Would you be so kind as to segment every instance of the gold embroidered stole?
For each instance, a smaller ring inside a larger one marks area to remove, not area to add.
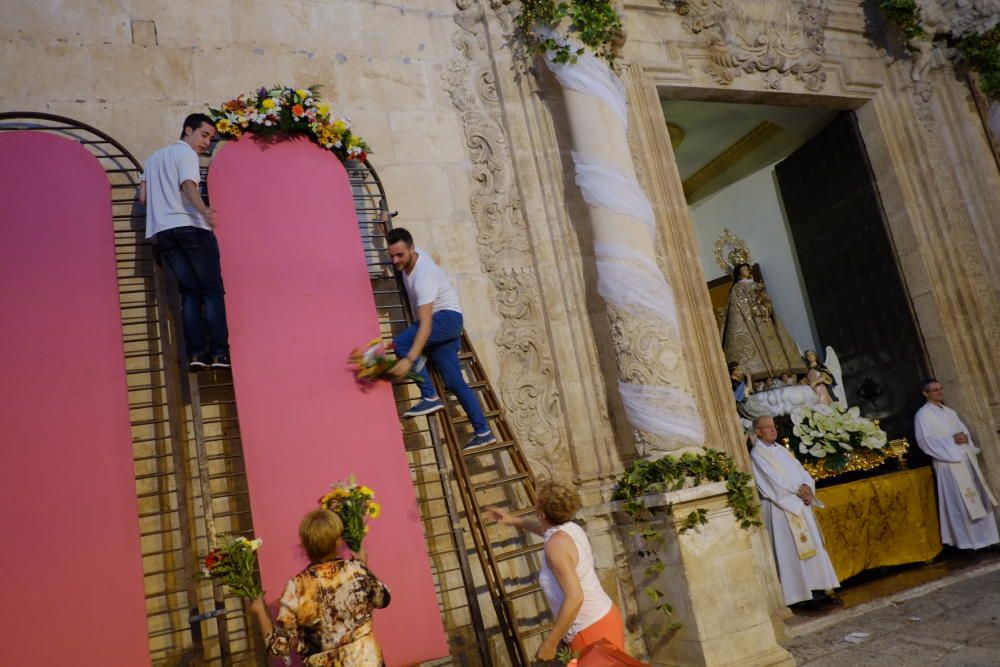
[[[801,514],[796,514],[783,510],[792,533],[799,560],[806,560],[816,555],[816,547],[811,533],[806,522]],[[784,470],[780,460],[780,455],[775,451],[780,445],[769,446],[758,440],[759,444],[754,447],[761,447],[761,454],[776,472],[780,473]],[[775,503],[775,507],[781,508]]]

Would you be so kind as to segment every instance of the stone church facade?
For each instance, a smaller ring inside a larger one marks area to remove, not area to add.
[[[630,101],[629,151],[658,218],[657,258],[676,295],[680,337],[610,319],[597,290],[595,262],[585,204],[574,181],[570,134],[560,87],[542,64],[510,48],[515,5],[485,0],[408,0],[403,4],[313,0],[209,0],[165,3],[146,0],[16,1],[7,5],[0,29],[0,111],[43,111],[75,118],[109,133],[141,159],[175,139],[182,117],[267,83],[320,84],[335,113],[349,118],[367,141],[398,218],[454,277],[466,312],[466,326],[489,371],[535,472],[578,482],[587,506],[604,506],[617,475],[638,453],[617,392],[620,364],[612,350],[626,349],[635,365],[650,364],[649,350],[669,349],[673,364],[682,360],[706,430],[706,446],[728,452],[749,467],[695,237],[661,107],[661,99],[745,102],[854,110],[869,154],[902,274],[932,369],[983,449],[982,461],[994,488],[1000,488],[1000,182],[996,156],[965,81],[941,58],[914,82],[912,62],[898,49],[870,36],[874,17],[854,0],[631,0],[622,5],[627,34],[618,68]],[[587,521],[604,582],[629,616],[630,644],[640,656],[656,651],[645,639],[638,599],[622,557],[630,544],[609,511],[597,511]],[[761,594],[745,603],[763,613],[779,639],[786,614],[762,531],[751,532],[753,590]],[[692,581],[726,565],[728,553],[723,548],[700,561],[682,560],[681,572]],[[721,493],[690,500],[715,512]],[[735,524],[719,524],[713,531],[736,531]],[[774,646],[772,663],[786,661]]]

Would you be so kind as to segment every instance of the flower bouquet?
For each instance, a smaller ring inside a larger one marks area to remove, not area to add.
[[[800,459],[808,463],[824,465],[827,469],[835,471],[841,470],[847,466],[852,455],[860,451],[881,453],[887,442],[886,434],[872,421],[861,416],[858,407],[848,408],[840,402],[830,406],[822,405],[797,408],[791,415],[793,428],[790,440]]]
[[[210,113],[219,134],[223,136],[238,137],[245,132],[267,138],[279,135],[303,135],[320,146],[335,153],[341,160],[355,159],[363,161],[371,150],[365,141],[353,133],[350,121],[345,118],[334,118],[330,112],[329,104],[321,99],[318,85],[305,88],[297,88],[286,86],[263,87],[224,103],[218,108],[209,108]]]
[[[242,536],[221,535],[217,538],[216,547],[209,552],[205,559],[202,575],[208,578],[218,579],[240,597],[248,599],[255,599],[263,595],[263,591],[256,578],[257,564],[257,551],[262,543],[261,539],[250,540]]]
[[[381,510],[380,505],[374,501],[374,491],[368,487],[357,484],[352,473],[347,483],[342,481],[331,485],[331,491],[319,499],[320,506],[338,514],[344,525],[343,539],[352,552],[358,552],[365,536],[368,532],[366,518],[377,519]]]
[[[349,363],[358,382],[365,384],[381,379],[395,379],[389,373],[398,361],[387,356],[387,351],[391,349],[391,344],[386,344],[379,338],[370,340],[366,347],[354,349],[349,357]],[[422,367],[422,357],[405,378],[422,383],[423,379],[417,371]]]

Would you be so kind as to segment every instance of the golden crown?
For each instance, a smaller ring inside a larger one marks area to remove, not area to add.
[[[742,264],[753,264],[753,258],[745,242],[731,233],[729,229],[724,229],[722,234],[716,242],[714,248],[714,255],[718,265],[725,271],[731,274],[735,266]]]

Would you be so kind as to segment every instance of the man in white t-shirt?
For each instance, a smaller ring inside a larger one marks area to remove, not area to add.
[[[431,414],[444,408],[425,366],[417,363],[422,353],[426,353],[442,377],[446,387],[454,393],[468,416],[474,433],[465,446],[467,449],[491,444],[497,441],[486,420],[478,397],[468,385],[462,373],[459,358],[463,318],[458,296],[445,273],[428,254],[414,247],[412,235],[402,227],[390,231],[386,236],[389,254],[394,266],[402,275],[416,322],[394,339],[394,347],[398,360],[392,371],[396,377],[405,377],[411,370],[419,373],[423,380],[419,383],[421,400],[403,414],[404,418]]]
[[[185,119],[180,140],[152,154],[147,161],[138,195],[140,202],[146,205],[146,239],[153,239],[160,256],[174,274],[181,292],[183,329],[189,368],[193,371],[208,367],[229,368],[228,332],[218,244],[212,229],[215,224],[215,214],[203,201],[199,192],[200,170],[198,155],[207,150],[216,131],[211,118],[204,114],[192,114]]]

